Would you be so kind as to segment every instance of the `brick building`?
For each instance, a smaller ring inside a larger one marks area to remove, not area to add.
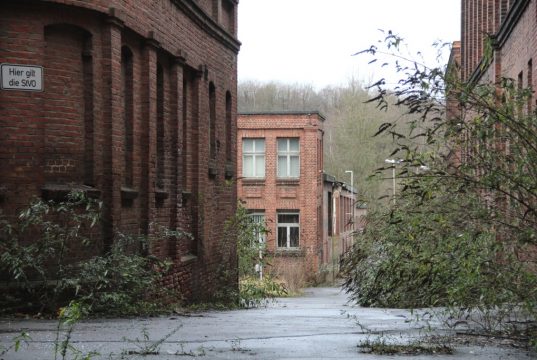
[[[535,34],[537,30],[537,2],[533,0],[462,0],[462,11],[460,51],[460,55],[455,54],[454,61],[459,55],[460,59],[460,74],[463,81],[478,82],[496,82],[502,77],[516,79],[523,87],[534,85],[533,60],[537,55],[537,38]],[[485,37],[488,33],[493,36],[493,57],[489,63],[485,57]]]
[[[329,257],[328,225],[329,213],[327,198],[323,194],[325,179],[323,175],[323,123],[325,119],[319,112],[272,112],[268,113],[241,113],[238,118],[238,195],[257,221],[264,221],[268,229],[266,240],[268,251],[275,256],[273,266],[280,273],[303,272],[309,280],[317,279],[323,264],[327,264]],[[350,211],[351,202],[347,201],[344,208]],[[333,226],[344,227],[338,220]],[[337,210],[340,204],[338,195]]]
[[[155,224],[191,232],[193,239],[159,239],[150,250],[152,254],[173,260],[174,266],[166,282],[190,299],[209,297],[217,284],[214,270],[222,264],[222,230],[224,221],[234,213],[236,206],[236,189],[227,183],[235,176],[237,56],[240,44],[237,39],[237,0],[231,0],[84,0],[4,0],[0,6],[0,62],[2,66],[2,89],[0,93],[0,210],[9,217],[28,204],[32,197],[61,198],[70,190],[79,189],[99,197],[104,205],[101,235],[103,244],[99,251],[109,248],[117,232],[152,235]]]
[[[533,59],[537,57],[537,1],[533,0],[461,0],[461,41],[454,42],[448,66],[449,71],[465,83],[476,84],[480,83],[499,84],[502,78],[514,79],[518,88],[529,88],[535,86],[535,75],[533,69]],[[458,148],[452,155],[451,160],[455,165],[465,161],[465,157],[470,150],[470,139],[463,139],[464,148]],[[454,97],[450,97],[448,92],[447,117],[455,119],[460,118],[461,113],[459,105]],[[486,52],[486,36],[491,35],[491,43],[492,51],[491,58]],[[528,112],[532,111],[534,107],[535,95],[534,100],[528,102],[527,107]]]
[[[329,274],[335,275],[339,270],[339,266],[342,256],[352,247],[354,240],[354,234],[355,230],[360,230],[365,213],[362,208],[357,209],[356,196],[356,190],[347,184],[336,180],[336,178],[328,174],[324,174],[323,179],[323,204],[322,263]]]

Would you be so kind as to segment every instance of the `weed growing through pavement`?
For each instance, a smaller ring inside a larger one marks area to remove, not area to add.
[[[179,325],[163,337],[155,341],[151,341],[148,330],[144,327],[141,332],[142,332],[142,338],[137,338],[133,340],[123,337],[123,341],[134,344],[139,348],[135,350],[124,350],[121,354],[128,355],[160,355],[160,348],[163,343],[177,332],[183,325]]]
[[[28,342],[32,339],[26,331],[21,331],[18,335],[13,338],[12,339],[12,344],[6,347],[0,345],[0,356],[2,356],[13,350],[14,352],[18,352],[21,348],[22,345],[28,346]]]
[[[449,346],[441,344],[430,344],[420,340],[415,340],[405,344],[395,343],[389,342],[387,338],[380,336],[373,340],[367,339],[359,343],[358,346],[363,354],[364,353],[380,355],[393,355],[397,354],[402,355],[423,355],[446,354],[453,354],[453,348]]]

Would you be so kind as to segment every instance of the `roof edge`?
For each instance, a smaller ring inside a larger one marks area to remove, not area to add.
[[[283,116],[288,115],[310,115],[314,114],[319,116],[320,117],[322,121],[326,121],[326,117],[320,111],[316,110],[313,110],[309,111],[305,110],[303,111],[263,111],[243,112],[239,112],[238,115],[252,116],[259,115],[279,115]]]

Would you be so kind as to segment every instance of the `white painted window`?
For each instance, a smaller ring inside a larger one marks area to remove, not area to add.
[[[299,223],[299,212],[279,212],[278,215],[277,232],[278,240],[278,248],[285,248],[290,249],[299,247],[300,228]]]
[[[255,225],[254,233],[255,231],[255,237],[259,243],[264,243],[265,241],[265,214],[262,212],[254,212],[249,214],[251,220]]]
[[[298,178],[300,175],[300,153],[299,138],[281,138],[277,140],[278,148],[278,155],[277,174],[278,178]]]
[[[243,138],[243,177],[250,178],[265,178],[265,140],[261,138]]]

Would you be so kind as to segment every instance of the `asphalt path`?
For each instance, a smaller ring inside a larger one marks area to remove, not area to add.
[[[380,356],[364,353],[358,344],[365,342],[407,343],[431,334],[444,335],[453,332],[438,320],[413,321],[418,313],[395,309],[362,308],[348,304],[346,295],[337,288],[307,288],[302,297],[279,299],[260,308],[245,310],[223,311],[209,311],[197,313],[182,313],[164,317],[150,318],[87,320],[76,324],[70,337],[65,359],[74,359],[76,354],[83,355],[95,352],[91,359],[186,359],[190,358],[211,359],[440,359],[529,359],[535,357],[535,353],[530,353],[508,341],[469,341],[456,343],[454,354]],[[15,320],[5,319],[0,321],[0,345],[6,347],[11,346],[15,337],[25,330],[31,338],[27,345],[23,343],[18,351],[11,350],[0,357],[4,360],[45,360],[55,359],[55,344],[65,339],[66,333],[57,333],[57,322],[42,320]],[[63,359],[60,353],[56,359]]]

